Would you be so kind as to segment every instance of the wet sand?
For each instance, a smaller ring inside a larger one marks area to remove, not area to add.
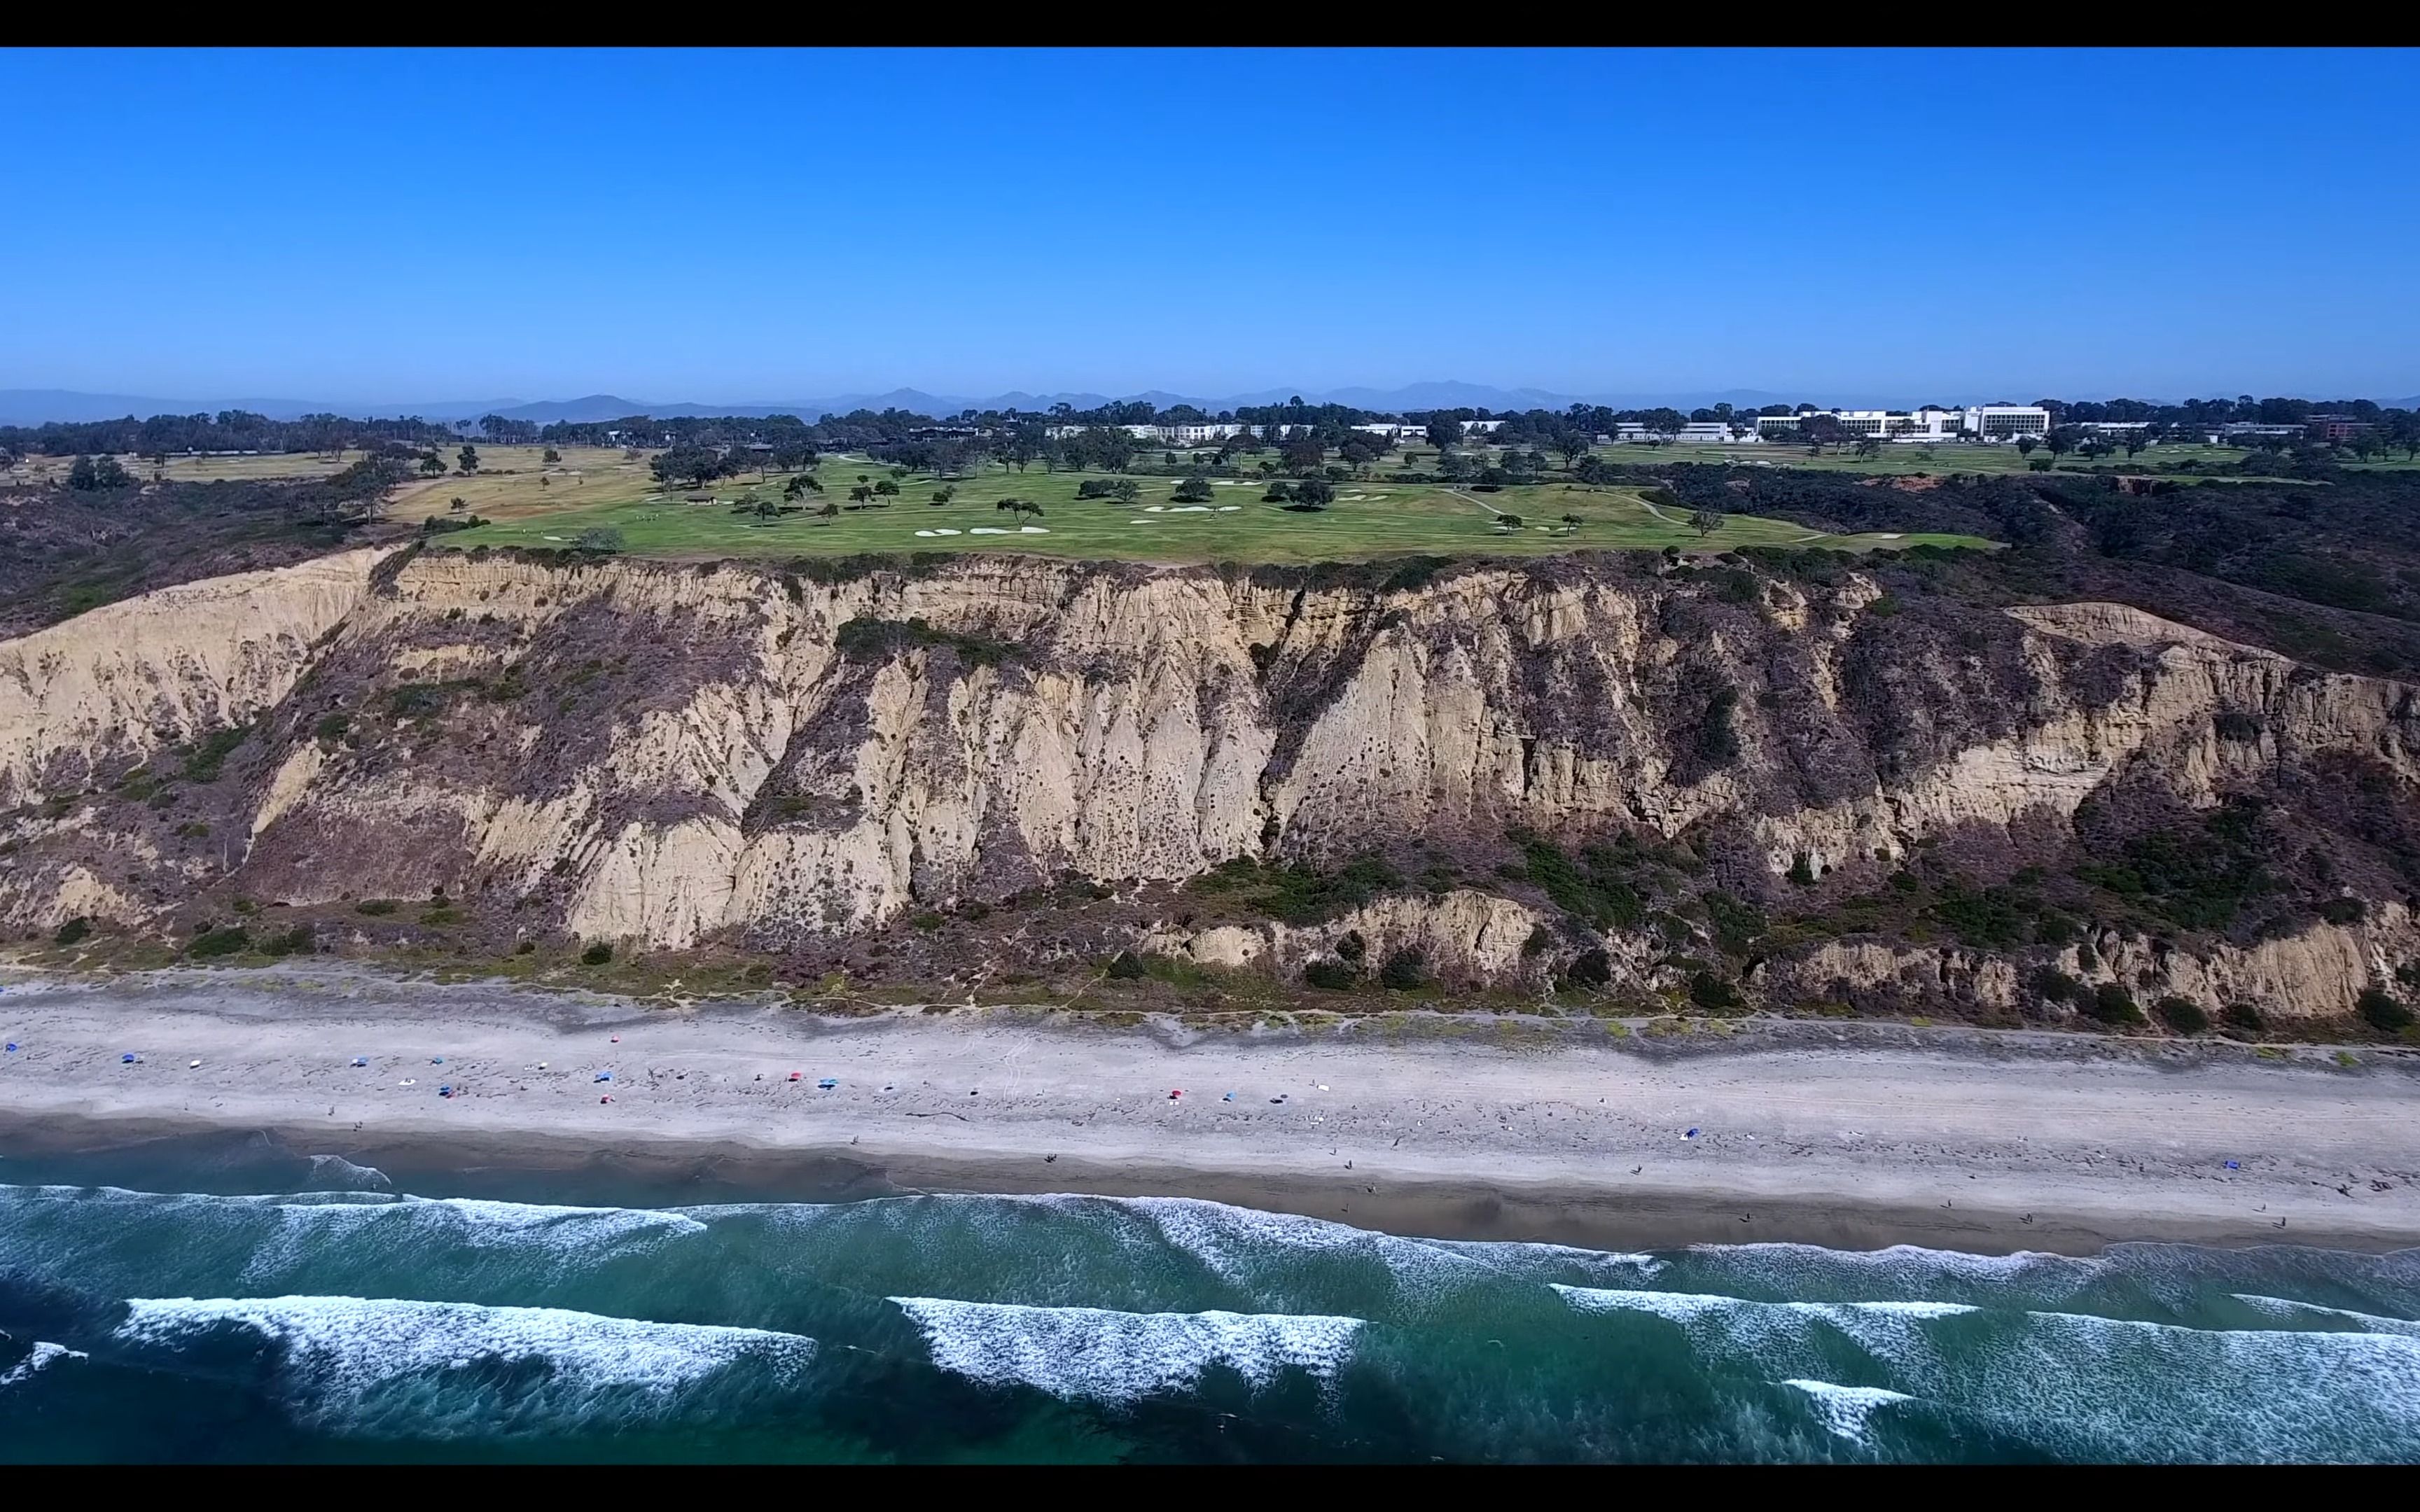
[[[1708,1242],[1797,1241],[1855,1249],[1901,1242],[1988,1254],[2027,1249],[2080,1253],[2143,1240],[2387,1249],[2420,1243],[2420,1077],[2411,1061],[2372,1057],[2350,1072],[2319,1056],[2277,1065],[2227,1048],[2188,1060],[2045,1036],[1908,1035],[1789,1026],[1688,1051],[1631,1041],[1512,1051],[1466,1041],[1391,1041],[1382,1035],[1186,1035],[1034,1024],[1007,1014],[820,1019],[790,1007],[728,1005],[673,1011],[476,984],[445,986],[310,970],[173,974],[99,984],[18,978],[0,995],[0,1032],[20,1048],[0,1057],[0,1151],[11,1155],[140,1149],[146,1142],[258,1133],[296,1154],[332,1154],[389,1172],[406,1191],[445,1191],[471,1173],[512,1173],[573,1189],[621,1181],[685,1201],[930,1191],[1189,1196],[1432,1237],[1533,1240],[1624,1249]]]

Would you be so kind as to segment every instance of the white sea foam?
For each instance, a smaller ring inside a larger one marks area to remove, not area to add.
[[[2296,1301],[2255,1294],[2234,1293],[2235,1298],[2260,1312],[2282,1319],[2324,1319],[2344,1321],[2366,1333],[2420,1338],[2420,1322]]]
[[[1363,1320],[1348,1317],[1209,1312],[1153,1314],[899,1297],[892,1299],[923,1331],[938,1367],[989,1384],[1025,1384],[1063,1398],[1123,1402],[1192,1386],[1215,1365],[1230,1367],[1259,1390],[1291,1366],[1330,1382],[1347,1361]]]
[[[1915,1400],[1910,1395],[1881,1388],[1845,1386],[1815,1380],[1792,1379],[1780,1383],[1807,1394],[1830,1432],[1842,1439],[1861,1445],[1867,1443],[1866,1426],[1872,1413],[1892,1404]]]
[[[334,1155],[316,1154],[311,1157],[310,1184],[316,1190],[350,1191],[383,1191],[391,1188],[391,1180],[376,1167],[358,1165]]]
[[[53,1342],[36,1341],[27,1353],[0,1376],[0,1389],[22,1383],[61,1359],[85,1359],[89,1356],[84,1351],[71,1350]]]
[[[136,1299],[115,1336],[129,1345],[178,1348],[213,1328],[245,1327],[281,1346],[279,1373],[288,1408],[299,1419],[344,1432],[451,1438],[662,1416],[687,1389],[742,1361],[756,1361],[778,1378],[792,1378],[812,1361],[816,1346],[813,1338],[747,1328],[653,1322],[551,1308],[318,1296],[259,1299]]]
[[[245,1282],[267,1287],[290,1267],[309,1265],[331,1242],[381,1241],[392,1245],[432,1240],[473,1250],[508,1251],[549,1259],[559,1265],[590,1265],[613,1254],[654,1247],[685,1236],[706,1232],[706,1224],[675,1211],[524,1204],[484,1199],[404,1197],[387,1202],[279,1203],[279,1230],[263,1240],[241,1274]]]
[[[1315,1219],[1186,1198],[1140,1197],[1117,1200],[1116,1205],[1148,1217],[1166,1240],[1226,1281],[1251,1288],[1262,1287],[1307,1252],[1346,1253],[1382,1264],[1398,1287],[1416,1293],[1493,1271],[1484,1262],[1437,1244]]]
[[[1466,1241],[1427,1241],[1427,1244],[1471,1259],[1507,1275],[1545,1279],[1538,1273],[1565,1273],[1627,1274],[1648,1281],[1668,1269],[1667,1262],[1650,1254],[1600,1251],[1544,1242]]]
[[[1763,1303],[1719,1296],[1556,1288],[1573,1307],[1591,1313],[1639,1312],[1668,1319],[1682,1326],[1699,1355],[1795,1381],[1815,1381],[1837,1364],[1837,1335],[1846,1335],[1902,1392],[2071,1458],[2236,1461],[2402,1459],[2420,1454],[2420,1339],[2394,1332],[2212,1330],[2076,1313],[1995,1308],[1992,1326],[1949,1339],[1931,1326],[1980,1309],[1945,1303]]]

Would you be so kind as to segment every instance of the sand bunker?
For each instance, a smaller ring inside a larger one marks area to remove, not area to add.
[[[954,536],[962,533],[958,529],[939,528],[938,529],[919,529],[913,532],[919,537]]]
[[[1049,533],[1047,528],[1028,525],[1019,527],[1017,532],[1026,534]]]
[[[1228,505],[1230,506],[1218,506],[1218,512],[1239,512],[1244,506]]]
[[[1212,506],[1195,504],[1193,505],[1169,506],[1164,512],[1169,513],[1188,513],[1212,512]]]
[[[1005,529],[989,527],[974,527],[970,533],[982,534],[1002,534],[1011,532]]]

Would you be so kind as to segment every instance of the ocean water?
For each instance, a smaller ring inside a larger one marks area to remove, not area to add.
[[[2094,1258],[1741,1244],[1621,1255],[1540,1244],[1426,1241],[1193,1200],[959,1196],[630,1207],[409,1195],[378,1171],[326,1158],[277,1173],[297,1191],[233,1192],[224,1172],[181,1191],[79,1180],[0,1184],[0,1460],[1566,1461],[2415,1461],[2420,1447],[2420,1250],[2379,1257],[2314,1250],[2123,1246]]]

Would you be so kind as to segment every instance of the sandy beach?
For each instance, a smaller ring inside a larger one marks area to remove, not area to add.
[[[1611,1248],[1754,1241],[2088,1253],[2116,1242],[2286,1242],[2375,1250],[2420,1243],[2420,1062],[2368,1055],[2351,1070],[2317,1052],[2273,1063],[2229,1046],[2185,1057],[2050,1036],[1896,1035],[1857,1026],[1775,1026],[1707,1050],[1627,1041],[1541,1049],[1383,1037],[1212,1034],[1042,1025],[970,1012],[824,1020],[787,1006],[718,1005],[677,1011],[475,984],[440,986],[341,971],[178,973],[100,984],[13,975],[0,998],[0,1148],[11,1156],[118,1149],[181,1135],[259,1132],[289,1149],[414,1175],[471,1168],[698,1177],[702,1201],[728,1193],[951,1191],[1190,1196],[1430,1237],[1536,1240]]]

